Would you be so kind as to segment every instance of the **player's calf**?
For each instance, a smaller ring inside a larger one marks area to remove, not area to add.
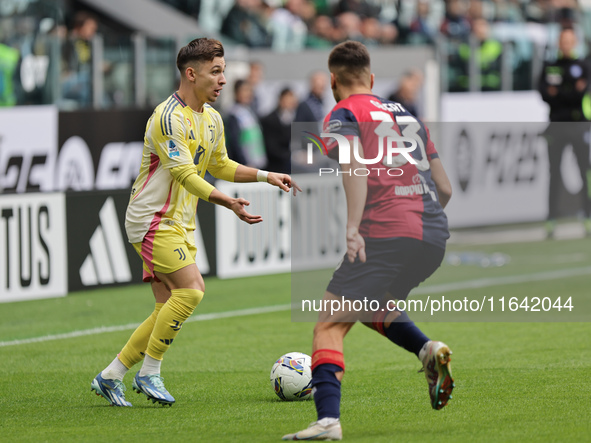
[[[133,387],[136,392],[145,394],[149,400],[165,405],[171,405],[176,401],[165,388],[160,373],[160,369],[163,356],[173,342],[185,322],[203,298],[203,292],[196,289],[172,289],[171,296],[158,313],[153,330],[148,343],[143,364],[133,381]]]
[[[163,354],[167,351],[179,332],[184,322],[193,312],[202,299],[204,295],[202,291],[195,289],[172,289],[171,296],[161,309],[157,316],[153,330],[149,340],[146,353],[155,359],[162,360]]]
[[[399,310],[389,311],[378,311],[373,315],[371,324],[365,323],[365,325],[375,330],[387,338],[393,343],[418,356],[420,351],[424,345],[429,339],[414,323],[409,317],[406,311],[397,311]]]

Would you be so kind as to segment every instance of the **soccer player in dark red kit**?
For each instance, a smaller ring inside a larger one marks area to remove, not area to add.
[[[446,405],[454,387],[450,365],[451,350],[443,342],[430,340],[409,318],[406,312],[392,309],[396,300],[405,300],[411,290],[431,275],[441,264],[449,235],[447,221],[443,209],[451,197],[451,186],[426,127],[399,104],[374,95],[372,91],[374,76],[370,70],[370,56],[364,44],[348,40],[332,49],[328,62],[332,90],[337,104],[325,119],[324,133],[338,134],[337,138],[324,137],[330,157],[350,160],[340,164],[347,204],[346,255],[335,271],[324,295],[324,300],[377,300],[384,309],[377,309],[373,312],[355,312],[344,309],[337,313],[321,312],[314,330],[312,365],[312,384],[318,419],[307,428],[294,434],[284,435],[283,440],[340,440],[342,436],[340,416],[341,382],[344,372],[343,339],[357,320],[380,333],[397,345],[417,355],[423,366],[428,384],[431,406],[438,410]],[[384,140],[398,145],[395,155],[387,155]],[[338,141],[343,135],[349,142],[340,147]],[[375,163],[368,165],[368,159],[375,159]],[[343,149],[350,151],[341,157]]]

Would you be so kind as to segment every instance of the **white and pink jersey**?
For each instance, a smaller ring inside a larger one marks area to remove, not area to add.
[[[195,112],[180,99],[175,93],[157,107],[147,123],[142,160],[138,177],[134,182],[126,215],[126,230],[130,243],[140,243],[148,231],[157,231],[162,223],[179,226],[186,230],[194,230],[198,197],[190,193],[174,179],[169,169],[177,166],[194,165],[199,176],[203,177],[208,169],[215,176],[220,169],[237,168],[237,164],[228,158],[225,143],[223,124],[220,114],[209,105],[205,103],[202,114]]]

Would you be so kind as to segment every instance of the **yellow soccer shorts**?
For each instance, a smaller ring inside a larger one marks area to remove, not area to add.
[[[155,271],[160,273],[169,274],[194,263],[197,250],[194,243],[194,230],[187,231],[179,227],[162,225],[160,229],[153,231],[149,231],[145,236],[142,242],[132,244],[136,251],[140,256],[143,262],[143,281],[148,282],[153,278],[157,281],[159,281],[154,274]]]

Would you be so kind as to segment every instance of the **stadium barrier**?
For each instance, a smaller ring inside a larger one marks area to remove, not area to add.
[[[452,185],[453,196],[446,208],[450,227],[457,228],[483,226],[544,220],[547,212],[549,169],[546,151],[546,142],[542,135],[548,123],[488,123],[458,122],[429,124],[430,131]]]
[[[0,109],[0,301],[24,300],[64,295],[69,291],[141,281],[141,267],[134,250],[126,241],[123,224],[128,195],[141,159],[142,138],[150,110],[60,112],[52,105]],[[240,195],[252,201],[251,211],[263,215],[265,223],[252,227],[238,221],[232,213],[202,202],[198,211],[200,228],[195,239],[200,251],[197,264],[205,275],[217,275],[224,278],[318,268],[337,262],[343,255],[344,197],[339,177],[319,177],[315,174],[294,176],[305,191],[294,199],[274,188],[261,184],[216,183],[220,190],[231,195]],[[452,182],[454,197],[447,210],[451,227],[461,227],[543,220],[546,212],[548,169],[542,132],[545,123],[461,123],[429,123],[432,135]],[[578,189],[563,189],[562,213],[573,214]],[[522,101],[523,116],[536,104],[532,94]],[[566,162],[562,177],[577,176],[573,163]],[[469,93],[453,100],[470,102]],[[491,92],[485,100],[498,101]]]
[[[248,184],[221,182],[216,184],[219,190],[229,195],[240,196],[250,201],[249,211],[262,215],[264,222],[253,226],[243,223],[232,212],[216,205],[216,229],[217,275],[221,278],[230,278],[255,275],[325,268],[328,264],[332,266],[336,265],[342,257],[345,250],[345,233],[346,209],[344,191],[337,177],[318,177],[312,174],[293,175],[294,180],[303,190],[295,198],[290,194],[261,183]]]
[[[62,296],[67,293],[67,257],[66,242],[65,197],[63,193],[30,193],[21,195],[0,195],[0,302],[3,302]]]
[[[0,196],[0,302],[31,300],[40,298],[65,296],[68,292],[133,283],[140,283],[142,279],[142,268],[140,259],[126,237],[124,227],[125,215],[129,194],[128,190],[14,194]],[[198,225],[195,231],[195,243],[198,249],[196,262],[204,276],[215,275],[216,247],[213,232],[215,232],[214,206],[201,201],[198,213]]]
[[[451,227],[455,228],[538,221],[545,220],[548,210],[549,167],[546,141],[543,135],[548,126],[548,106],[537,91],[458,93],[446,93],[441,96],[441,122],[428,125],[435,143],[451,181],[454,194],[446,210]],[[559,184],[559,204],[558,211],[561,216],[577,215],[585,191],[572,148],[567,146],[563,154],[561,165],[561,180]],[[586,123],[573,123],[573,130]],[[551,123],[556,126],[570,123]]]
[[[33,106],[0,109],[0,193],[48,192],[72,190],[79,191],[114,189],[130,189],[138,170],[141,157],[145,127],[152,110],[83,111],[73,112],[59,112],[54,106]]]
[[[66,193],[66,216],[68,248],[67,262],[68,266],[68,291],[83,290],[101,286],[134,283],[140,283],[142,279],[142,264],[132,245],[128,242],[124,227],[129,191],[124,190],[114,191],[72,192]],[[215,246],[210,243],[206,245],[202,232],[210,233],[215,227],[213,205],[201,201],[198,213],[198,225],[195,231],[195,243],[198,249],[196,261],[203,275],[215,275]]]

